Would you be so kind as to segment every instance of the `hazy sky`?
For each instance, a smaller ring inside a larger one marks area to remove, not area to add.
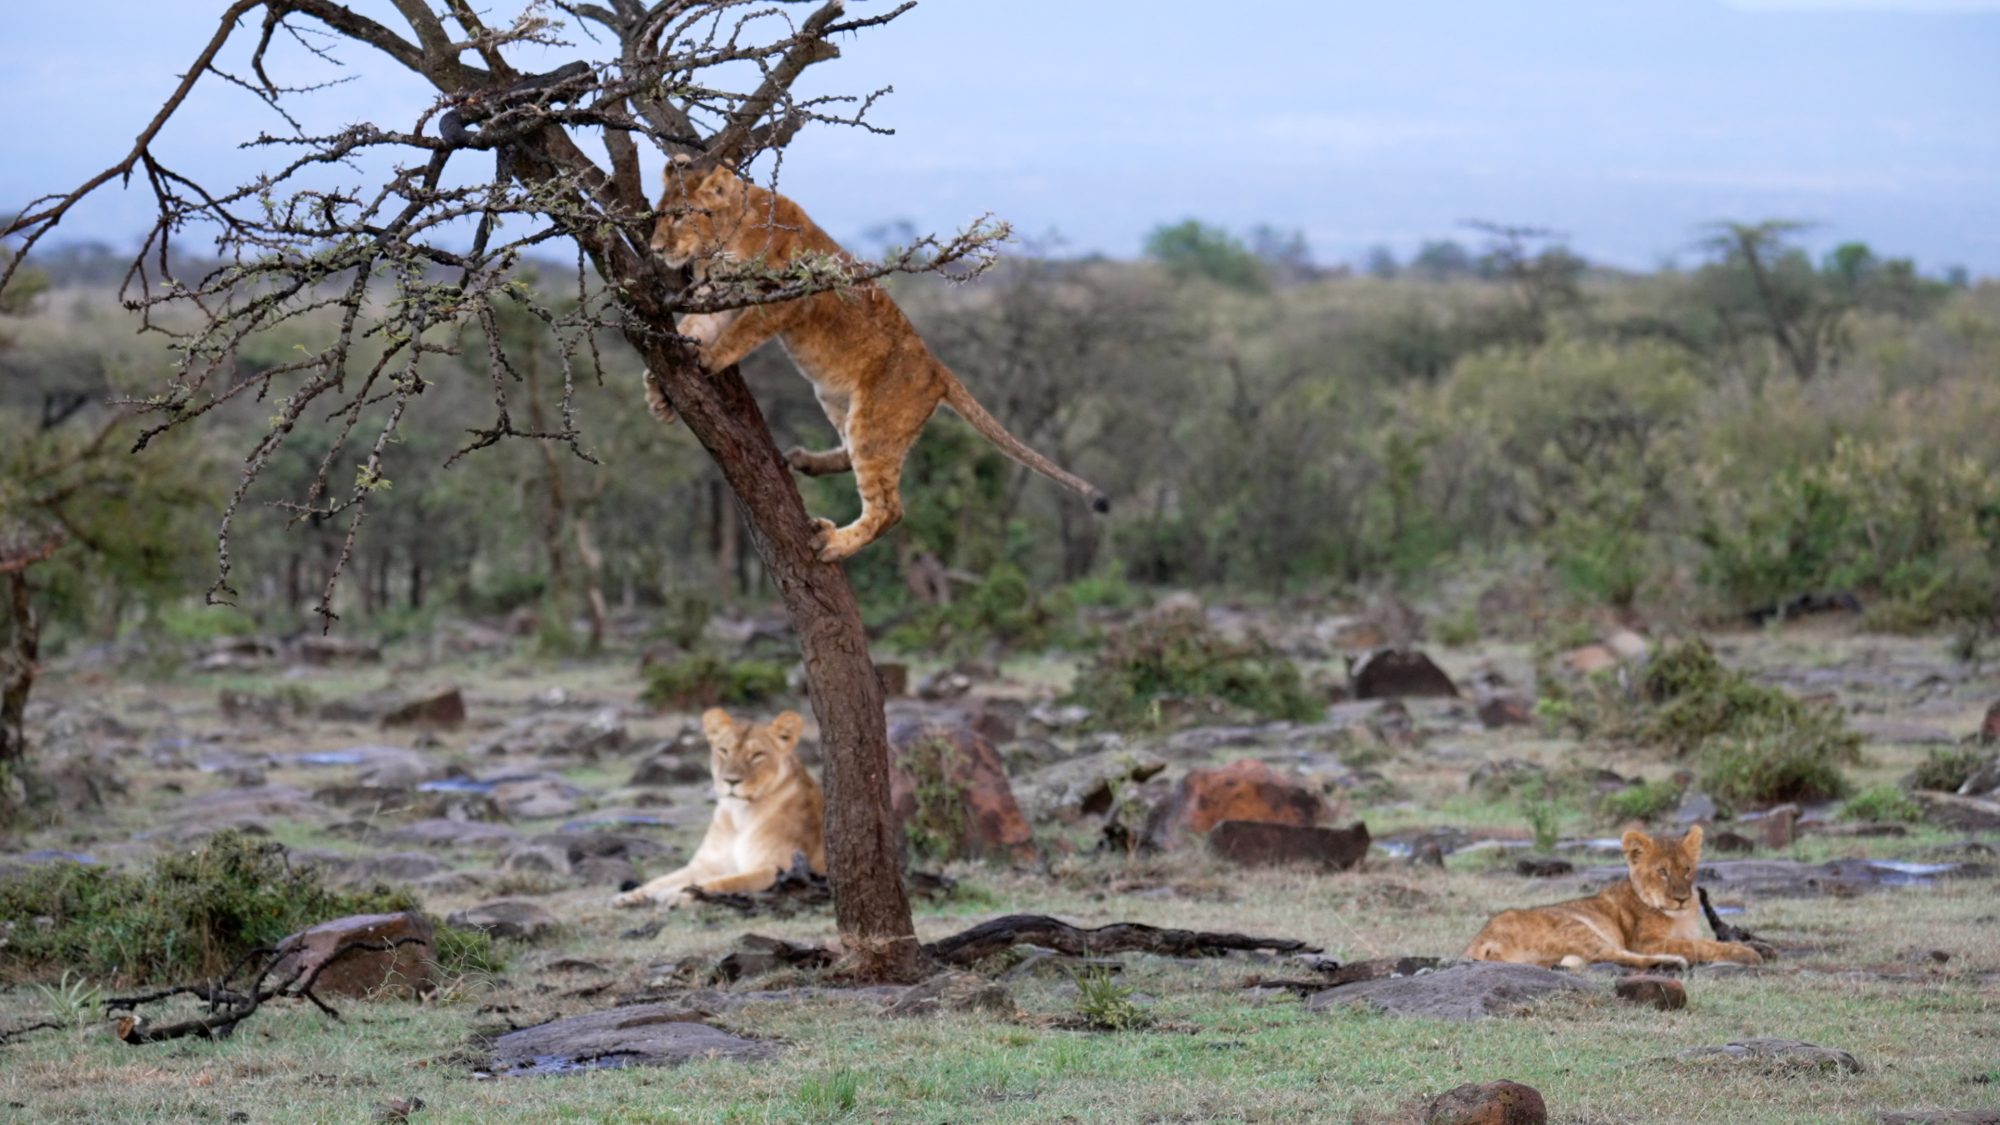
[[[1816,242],[1860,239],[1938,272],[1953,264],[2000,276],[2000,0],[1407,0],[1364,4],[1313,0],[928,0],[892,25],[844,41],[845,58],[810,72],[819,91],[896,87],[876,116],[896,137],[826,132],[801,138],[787,159],[784,185],[837,237],[900,218],[927,229],[954,228],[990,209],[1029,235],[1059,232],[1072,250],[1132,255],[1150,227],[1192,216],[1242,230],[1260,222],[1302,229],[1321,261],[1353,260],[1376,242],[1404,252],[1473,218],[1558,227],[1587,258],[1637,267],[1688,254],[1697,226],[1708,219],[1798,218],[1818,223]],[[15,0],[0,52],[0,209],[78,181],[117,159],[216,25],[215,0],[96,0],[84,6]],[[268,126],[267,110],[217,83],[159,149],[181,171],[238,174],[252,167],[234,145]],[[307,103],[322,124],[369,118],[407,126],[427,99],[387,61],[357,48],[347,56],[364,79]],[[63,233],[125,242],[141,228],[150,203],[142,187],[77,212]],[[386,0],[355,0],[355,8],[394,20]],[[888,0],[851,0],[861,15],[888,9]]]

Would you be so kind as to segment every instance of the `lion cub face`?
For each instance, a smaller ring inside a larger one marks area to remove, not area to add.
[[[1699,862],[1703,830],[1696,824],[1680,839],[1657,837],[1635,830],[1625,832],[1620,843],[1628,862],[1629,878],[1642,902],[1661,911],[1678,911],[1691,908],[1695,900],[1695,873]]]
[[[660,212],[649,246],[672,266],[681,267],[696,259],[713,255],[724,243],[724,221],[742,210],[733,203],[734,190],[742,183],[732,172],[718,165],[697,171],[686,154],[677,154],[664,173],[664,190],[656,209]]]
[[[711,746],[711,773],[717,798],[754,802],[767,793],[788,773],[803,726],[802,716],[792,711],[783,712],[766,724],[735,721],[722,708],[712,708],[702,715],[703,730]]]

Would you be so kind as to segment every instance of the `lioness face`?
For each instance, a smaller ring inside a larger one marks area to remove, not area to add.
[[[1703,831],[1699,825],[1690,828],[1684,837],[1677,839],[1651,836],[1635,830],[1626,832],[1620,842],[1628,862],[1629,877],[1641,900],[1649,906],[1664,911],[1677,911],[1690,908],[1695,900],[1695,874],[1699,861]]]
[[[702,715],[703,729],[711,747],[711,772],[717,798],[755,802],[783,776],[787,764],[791,762],[804,724],[798,712],[785,711],[766,724],[736,721],[720,708],[711,709]]]
[[[730,188],[737,182],[734,174],[719,166],[696,171],[685,155],[677,156],[664,172],[664,190],[656,209],[660,212],[649,244],[670,266],[681,267],[698,258],[711,256],[722,246],[722,222],[730,209]]]

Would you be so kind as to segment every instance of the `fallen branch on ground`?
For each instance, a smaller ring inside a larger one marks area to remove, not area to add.
[[[1116,923],[1089,929],[1076,927],[1048,916],[1020,914],[1001,917],[924,946],[925,954],[940,964],[964,967],[1018,944],[1034,944],[1072,955],[1096,955],[1126,952],[1146,952],[1169,956],[1217,956],[1230,951],[1268,951],[1280,953],[1318,953],[1321,949],[1301,941],[1226,933],[1165,929],[1137,923]]]
[[[238,1024],[253,1015],[265,1002],[282,996],[308,1000],[331,1018],[340,1019],[339,1012],[311,992],[321,973],[348,955],[357,952],[391,952],[406,944],[424,944],[421,938],[404,938],[347,942],[308,972],[297,969],[275,983],[266,983],[273,971],[291,955],[268,947],[251,952],[213,983],[176,986],[136,996],[110,998],[104,1001],[107,1014],[121,1012],[116,1029],[117,1038],[132,1046],[186,1037],[227,1038]],[[209,1006],[202,1016],[153,1028],[137,1008],[181,995],[193,995]],[[252,963],[262,961],[247,990],[235,989],[229,984]]]
[[[1725,922],[1711,905],[1707,889],[1698,887],[1697,892],[1700,903],[1716,940],[1720,942],[1735,942],[1752,946],[1766,961],[1775,960],[1777,955],[1775,947],[1744,928]]]

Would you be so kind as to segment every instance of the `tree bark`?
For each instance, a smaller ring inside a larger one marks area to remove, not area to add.
[[[734,366],[705,379],[681,353],[674,337],[633,340],[661,380],[683,421],[713,457],[743,508],[748,532],[781,597],[801,647],[822,745],[829,879],[834,891],[836,921],[854,976],[874,980],[915,980],[925,968],[902,881],[900,850],[890,815],[889,756],[882,688],[871,658],[857,602],[841,568],[818,559],[813,547],[814,530],[788,465],[781,457],[755,400]]]
[[[39,653],[39,628],[30,599],[24,565],[5,574],[8,585],[9,641],[8,651],[0,659],[0,669],[5,671],[4,680],[0,680],[0,777],[16,770],[26,762],[24,723],[26,705],[36,676]],[[0,808],[4,808],[6,793],[0,790]]]

